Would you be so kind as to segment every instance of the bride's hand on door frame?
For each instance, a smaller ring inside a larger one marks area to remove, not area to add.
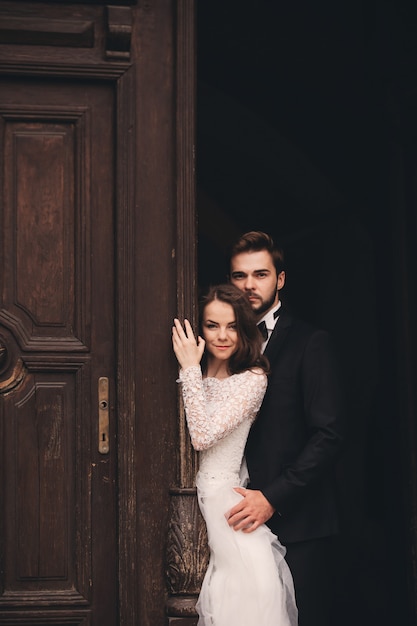
[[[174,325],[172,328],[172,337],[173,349],[181,368],[185,369],[192,366],[197,366],[199,365],[204,352],[205,342],[203,338],[199,336],[196,341],[190,322],[186,319],[184,321],[184,329],[179,320],[175,317],[174,321]]]

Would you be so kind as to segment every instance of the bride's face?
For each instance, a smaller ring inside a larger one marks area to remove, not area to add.
[[[214,300],[207,305],[204,310],[202,328],[203,334],[206,344],[206,350],[213,358],[224,361],[227,361],[238,348],[239,342],[234,311],[231,305],[218,300]]]

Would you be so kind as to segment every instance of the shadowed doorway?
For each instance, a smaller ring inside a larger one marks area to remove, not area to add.
[[[199,3],[198,7],[197,207],[199,222],[199,286],[227,279],[227,251],[237,236],[248,230],[266,230],[286,251],[287,283],[282,297],[297,315],[330,331],[339,351],[348,402],[349,433],[338,471],[342,531],[339,540],[339,562],[335,622],[340,626],[399,623],[414,624],[409,589],[406,494],[406,468],[403,462],[403,431],[398,415],[398,388],[395,384],[395,341],[390,329],[389,289],[394,277],[393,231],[396,217],[389,198],[395,113],[395,95],[400,88],[398,72],[406,57],[401,42],[415,16],[404,8],[364,2],[279,3],[266,0]]]

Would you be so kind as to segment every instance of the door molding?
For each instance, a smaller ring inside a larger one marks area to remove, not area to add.
[[[196,117],[196,56],[195,3],[187,0],[178,0],[176,20],[177,29],[176,108],[177,214],[176,256],[177,260],[177,313],[180,319],[189,318],[195,328],[198,322],[197,299],[197,229],[195,163]],[[170,626],[192,626],[197,623],[195,605],[208,561],[206,528],[198,507],[195,486],[195,477],[197,469],[197,455],[192,447],[187,430],[183,405],[179,397],[178,424],[180,454],[178,471],[179,483],[170,490],[171,497],[166,559],[167,567],[166,575],[169,594],[167,601],[168,622]]]
[[[197,237],[195,164],[196,139],[196,52],[195,29],[195,10],[194,3],[187,0],[177,0],[177,17],[176,118],[177,135],[176,141],[177,181],[177,238],[176,245],[177,267],[177,309],[179,317],[192,320],[194,326],[197,321]],[[197,456],[191,446],[185,427],[185,422],[181,414],[179,424],[181,445],[180,466],[180,487],[189,487],[194,484]]]
[[[118,474],[119,480],[118,511],[119,561],[118,565],[119,587],[119,626],[130,626],[140,621],[137,613],[138,601],[136,521],[137,503],[135,461],[135,364],[134,359],[135,313],[134,282],[132,262],[134,248],[135,172],[135,134],[132,130],[135,126],[135,68],[129,63],[110,60],[106,63],[89,63],[65,66],[54,62],[10,60],[0,58],[0,76],[60,78],[67,77],[112,82],[114,86],[116,107],[116,219],[116,316],[124,322],[117,324],[117,351],[116,374],[117,405],[114,412],[118,420]]]
[[[117,335],[116,340],[118,348],[116,385],[117,389],[118,439],[123,448],[118,450],[119,518],[119,609],[120,626],[128,626],[140,622],[137,614],[139,585],[137,580],[136,565],[137,545],[136,528],[137,508],[135,444],[136,439],[135,432],[136,417],[135,402],[135,357],[133,347],[135,343],[135,314],[134,279],[132,261],[134,257],[135,240],[133,227],[135,203],[135,133],[131,131],[135,126],[135,73],[133,67],[120,77],[117,83],[117,144],[116,201],[118,209],[116,219],[117,229],[116,242],[116,257],[117,261],[116,276],[117,319],[124,322],[117,324]]]

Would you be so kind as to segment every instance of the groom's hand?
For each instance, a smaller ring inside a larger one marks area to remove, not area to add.
[[[233,490],[243,496],[243,499],[229,511],[228,518],[228,523],[235,530],[241,530],[246,533],[252,532],[262,524],[271,518],[275,511],[275,509],[265,497],[261,491],[237,487]]]

